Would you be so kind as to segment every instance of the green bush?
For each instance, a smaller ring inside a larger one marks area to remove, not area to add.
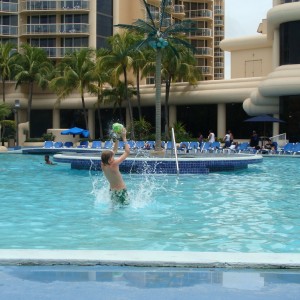
[[[42,135],[43,142],[44,141],[54,141],[55,137],[52,133],[46,133]]]

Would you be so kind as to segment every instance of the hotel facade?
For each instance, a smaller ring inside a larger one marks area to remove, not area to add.
[[[186,129],[196,137],[201,132],[206,135],[209,129],[213,129],[218,137],[223,137],[227,129],[231,129],[236,138],[247,138],[255,125],[242,123],[247,117],[267,113],[280,117],[287,121],[284,125],[274,124],[268,127],[270,136],[286,131],[289,139],[300,139],[297,117],[298,108],[300,67],[299,43],[300,25],[300,1],[275,0],[266,17],[258,27],[258,32],[252,36],[224,40],[224,0],[201,0],[185,1],[169,0],[170,14],[168,19],[170,23],[186,18],[194,20],[197,24],[197,31],[187,37],[198,50],[196,55],[197,65],[204,76],[197,86],[191,86],[186,83],[177,83],[172,85],[169,103],[170,126],[179,120],[186,125]],[[43,48],[51,59],[58,60],[67,52],[85,47],[98,48],[106,45],[106,39],[116,31],[114,24],[125,23],[131,24],[136,18],[144,18],[145,14],[138,0],[56,1],[34,1],[0,1],[0,34],[1,42],[11,41],[19,47],[24,43]],[[75,94],[64,100],[57,106],[57,96],[49,91],[42,91],[36,87],[34,92],[31,127],[33,136],[40,136],[48,129],[68,128],[80,120],[81,99]],[[20,129],[26,128],[26,111],[28,94],[24,86],[15,90],[14,82],[9,82],[6,88],[6,102],[14,105],[16,99],[20,101],[21,107],[19,113]],[[154,85],[144,83],[141,93],[143,114],[154,124],[155,116],[155,92]],[[91,138],[98,138],[97,115],[95,109],[96,97],[87,93],[86,100]],[[231,79],[224,80],[224,51],[231,52]],[[104,121],[108,124],[112,117],[112,107],[103,106]],[[148,0],[154,15],[158,12],[160,0]],[[162,89],[162,105],[164,102],[164,90]],[[123,114],[128,117],[126,106]],[[137,103],[133,98],[133,107]]]

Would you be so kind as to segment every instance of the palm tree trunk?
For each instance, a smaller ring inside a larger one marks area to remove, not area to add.
[[[137,84],[137,97],[138,109],[139,119],[141,122],[142,118],[141,104],[140,89],[140,85],[139,74],[139,70],[137,70],[137,74],[136,78]]]
[[[89,130],[88,125],[88,121],[87,112],[86,110],[84,96],[82,91],[81,93],[81,97],[82,105],[84,116],[85,121],[86,129]]]
[[[155,101],[156,109],[156,129],[155,134],[156,132],[155,139],[155,150],[160,151],[161,149],[161,64],[162,56],[161,49],[157,48],[156,59],[156,69],[155,76],[156,92],[155,97],[156,103]]]
[[[102,121],[100,107],[100,99],[98,99],[97,108],[98,121],[99,127],[99,134],[100,140],[103,140],[103,132]]]
[[[2,78],[2,91],[3,99],[3,103],[5,103],[5,80],[6,79]]]
[[[29,83],[29,95],[28,99],[27,116],[27,120],[29,125],[29,129],[27,134],[27,138],[30,138],[31,124],[30,125],[31,121],[31,109],[32,105],[33,91],[33,83],[31,80]]]
[[[130,98],[128,96],[128,87],[127,76],[126,67],[124,67],[123,70],[124,75],[125,91],[125,97],[128,103],[129,114],[130,122],[131,133],[130,136],[131,140],[134,140],[135,138],[134,132],[133,119],[133,115],[131,103]]]
[[[165,104],[165,133],[166,139],[170,140],[169,131],[169,115],[168,111],[169,107],[168,104],[170,92],[171,79],[169,78],[166,82],[166,87]]]

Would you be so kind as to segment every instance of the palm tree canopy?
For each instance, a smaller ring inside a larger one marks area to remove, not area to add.
[[[16,57],[16,66],[15,64],[16,72],[15,78],[16,80],[16,87],[23,83],[31,83],[36,82],[40,87],[45,88],[48,83],[47,78],[52,72],[53,66],[48,58],[46,53],[43,49],[30,46],[29,44],[23,44],[22,47],[22,51]]]
[[[144,0],[142,0],[146,9],[148,20],[138,19],[132,24],[119,24],[115,25],[115,26],[129,30],[134,31],[146,37],[139,42],[136,46],[137,49],[148,45],[155,49],[163,49],[169,45],[172,48],[175,55],[178,55],[176,48],[169,44],[172,40],[173,44],[181,44],[195,52],[195,48],[186,40],[179,35],[194,31],[197,29],[194,25],[195,23],[191,20],[188,19],[178,23],[175,23],[167,27],[164,26],[164,22],[167,14],[167,0],[162,0],[160,6],[160,16],[158,22],[154,20],[150,9],[150,5]]]

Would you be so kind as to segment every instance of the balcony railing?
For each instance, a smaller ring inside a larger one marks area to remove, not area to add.
[[[206,75],[212,75],[212,72],[213,68],[209,66],[200,66],[196,67],[199,68],[199,69],[201,73],[201,74]]]
[[[224,56],[224,52],[222,51],[217,51],[214,53],[215,57],[223,57]]]
[[[193,37],[197,36],[204,37],[212,37],[213,33],[212,29],[206,28],[201,28],[203,29],[198,29],[190,33],[190,36]]]
[[[215,15],[224,15],[224,9],[222,8],[215,8],[214,11]]]
[[[200,9],[202,10],[194,10],[186,11],[187,17],[188,18],[192,18],[190,19],[197,18],[210,18],[210,20],[213,16],[213,14],[212,10],[204,9]]]
[[[222,62],[215,62],[215,67],[218,68],[224,68],[224,63]]]
[[[23,11],[45,11],[70,10],[74,11],[75,10],[89,10],[89,6],[90,0],[80,0],[74,1],[76,0],[67,1],[63,0],[57,1],[48,1],[44,0],[38,1],[27,1],[23,0],[20,4],[20,10]]]
[[[282,4],[296,2],[300,2],[300,0],[282,0],[281,3]]]
[[[18,34],[18,26],[4,25],[0,25],[0,35],[1,35],[4,36],[2,35],[8,36],[6,35],[13,36],[17,36]]]
[[[224,73],[214,73],[214,79],[224,79]]]
[[[214,25],[221,26],[225,25],[224,24],[224,20],[214,20]]]
[[[196,55],[208,56],[212,56],[213,54],[213,49],[209,47],[196,47],[197,53],[196,51]]]
[[[18,11],[18,4],[16,3],[2,2],[1,0],[0,6],[0,10],[1,12],[12,13],[17,13]]]
[[[176,14],[184,14],[185,12],[184,5],[174,5],[173,8],[173,13]]]
[[[215,36],[224,36],[224,30],[215,30]]]
[[[44,49],[47,54],[48,57],[51,58],[61,58],[68,54],[72,53],[76,51],[80,51],[80,50],[88,47],[49,47],[45,48],[41,47],[39,48]]]
[[[81,33],[88,34],[89,32],[89,24],[83,23],[77,23],[65,24],[61,23],[63,24],[31,24],[23,25],[21,28],[21,35],[27,34],[25,35],[54,34],[78,34],[76,33],[83,34]]]

